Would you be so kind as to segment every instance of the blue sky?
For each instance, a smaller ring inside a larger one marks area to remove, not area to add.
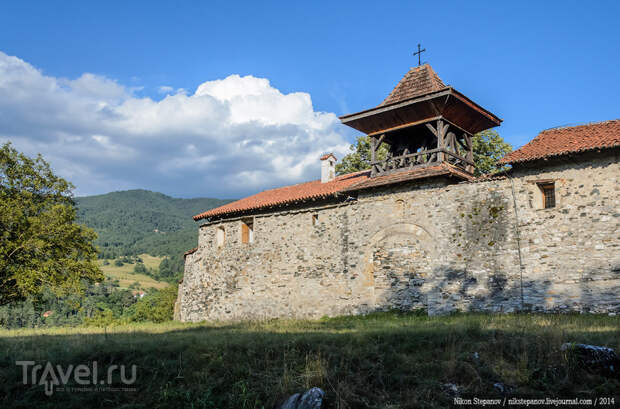
[[[620,36],[617,23],[620,1],[575,2],[567,1],[524,2],[403,2],[143,2],[46,2],[12,1],[0,5],[0,47],[11,81],[0,82],[0,141],[10,140],[20,149],[30,153],[41,152],[61,174],[75,182],[77,194],[92,194],[131,188],[146,188],[181,197],[202,196],[236,197],[283,184],[318,178],[317,151],[334,150],[342,154],[355,135],[333,117],[376,106],[417,60],[411,55],[419,41],[428,50],[423,56],[443,80],[505,120],[498,132],[515,147],[523,144],[547,127],[619,118]]]

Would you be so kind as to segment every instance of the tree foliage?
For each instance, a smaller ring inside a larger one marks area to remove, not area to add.
[[[155,322],[162,322],[172,320],[173,316],[174,306],[177,297],[178,287],[174,286],[169,286],[154,292],[146,296],[130,307],[128,317],[131,322],[142,322],[146,321]]]
[[[145,253],[155,256],[166,256],[182,260],[183,252],[197,245],[197,226],[191,216],[228,203],[231,201],[209,198],[181,199],[146,190],[129,190],[131,191],[113,192],[101,195],[76,198],[78,210],[78,220],[96,231],[99,236],[95,243],[100,251],[99,258],[112,259],[124,256],[134,256]]]
[[[96,263],[97,251],[93,244],[96,234],[93,230],[76,223],[76,212],[71,193],[72,184],[54,174],[49,165],[40,155],[33,159],[19,152],[9,142],[0,147],[0,305],[25,299],[30,295],[38,294],[46,287],[59,294],[79,292],[82,280],[99,281],[104,278]]]
[[[346,174],[363,170],[370,168],[371,159],[370,142],[370,137],[363,135],[358,137],[356,143],[350,146],[351,153],[348,154],[342,158],[341,162],[336,165],[336,171],[338,175]],[[382,143],[377,151],[377,160],[383,160],[387,157],[388,149],[386,144]]]
[[[145,296],[140,296],[141,291],[136,287],[120,288],[118,280],[112,280],[108,278],[104,282],[98,283],[82,282],[83,289],[80,293],[68,294],[60,297],[45,286],[39,294],[28,297],[25,301],[15,302],[8,305],[0,306],[0,327],[11,329],[18,328],[39,328],[65,326],[97,326],[101,327],[147,321],[160,322],[171,320],[178,287],[174,285],[158,290],[154,288],[144,288]]]
[[[503,140],[496,130],[486,130],[475,135],[472,139],[475,167],[475,175],[478,176],[482,174],[493,173],[504,170],[507,168],[498,165],[498,161],[506,154],[512,151],[512,146]],[[370,137],[363,135],[358,137],[356,143],[350,146],[351,153],[345,156],[340,163],[336,165],[336,171],[339,175],[369,169],[371,160],[370,145]],[[388,150],[387,144],[382,143],[377,152],[377,160],[385,160]]]
[[[490,174],[506,170],[507,166],[502,166],[498,164],[499,160],[508,153],[512,151],[512,146],[504,141],[496,130],[486,130],[476,134],[472,139],[475,167],[475,176],[486,174]]]

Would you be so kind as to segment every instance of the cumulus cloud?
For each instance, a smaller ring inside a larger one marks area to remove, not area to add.
[[[135,188],[145,188],[179,196],[238,197],[268,188],[318,178],[320,165],[318,159],[322,152],[332,151],[341,157],[347,152],[348,144],[335,114],[315,111],[309,94],[302,92],[283,94],[266,79],[247,76],[231,75],[226,78],[202,83],[194,93],[164,85],[158,89],[165,96],[160,100],[135,96],[135,89],[103,76],[86,73],[75,79],[58,78],[46,75],[23,60],[0,52],[0,142],[12,141],[17,148],[30,154],[42,153],[57,171],[75,184],[80,195]]]

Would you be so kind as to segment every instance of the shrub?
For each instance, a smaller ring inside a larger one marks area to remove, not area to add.
[[[129,319],[134,322],[148,321],[153,322],[162,322],[172,320],[173,316],[174,306],[177,295],[177,286],[170,286],[159,290],[155,290],[141,299],[129,309]]]

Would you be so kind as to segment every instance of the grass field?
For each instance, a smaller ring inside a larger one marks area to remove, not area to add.
[[[146,275],[133,273],[135,264],[131,264],[127,263],[122,266],[115,266],[113,261],[108,261],[111,263],[104,266],[104,260],[99,260],[99,265],[104,274],[111,279],[119,280],[119,284],[121,288],[127,288],[134,283],[138,282],[141,288],[145,289],[152,288],[156,288],[158,289],[166,287],[168,284],[164,282],[158,281]],[[146,254],[143,254],[139,256],[147,268],[152,268],[157,269],[163,257],[157,257]]]
[[[565,342],[581,342],[620,348],[620,318],[594,315],[505,315],[462,314],[440,317],[388,312],[355,317],[343,317],[310,321],[279,320],[232,324],[184,324],[180,323],[148,324],[102,329],[94,328],[0,331],[0,407],[169,408],[273,408],[283,397],[312,386],[319,386],[327,392],[327,408],[437,408],[450,406],[452,399],[445,390],[444,383],[455,383],[464,397],[494,398],[503,396],[492,386],[499,381],[511,388],[508,396],[549,398],[608,397],[619,399],[620,379],[589,371],[576,364],[560,347]],[[16,360],[31,360],[44,365],[48,362],[64,367],[97,361],[100,372],[111,365],[137,365],[135,391],[75,392],[57,391],[50,397],[45,396],[42,385],[22,384],[22,367],[15,366]]]

